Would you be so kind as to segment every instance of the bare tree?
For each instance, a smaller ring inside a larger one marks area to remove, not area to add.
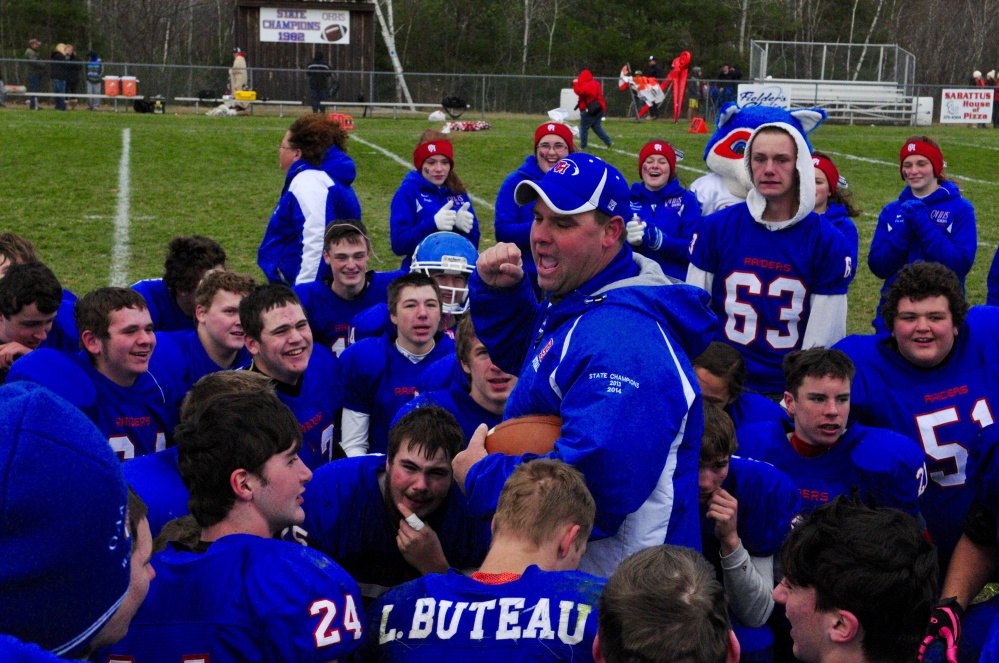
[[[402,65],[396,50],[393,5],[393,0],[374,0],[376,15],[382,36],[388,50],[396,76],[396,85],[401,97],[405,98],[406,103],[410,104],[410,109],[414,111],[413,100],[405,80]],[[381,10],[384,3],[385,11]]]

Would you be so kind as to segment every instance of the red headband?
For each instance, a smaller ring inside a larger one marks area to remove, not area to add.
[[[834,194],[836,190],[839,178],[838,169],[832,161],[825,157],[812,155],[813,165],[824,173],[828,181],[830,190],[830,195]]]
[[[641,179],[642,171],[642,166],[648,157],[654,154],[658,154],[666,157],[670,167],[670,178],[675,177],[676,165],[676,155],[674,149],[667,143],[663,141],[652,141],[644,146],[640,152],[638,162],[639,176]]]
[[[568,146],[570,154],[574,152],[574,144],[572,132],[568,126],[561,123],[550,122],[540,125],[537,129],[534,136],[534,149],[537,150],[537,145],[544,136],[549,135],[555,135],[563,139]]]
[[[448,141],[442,140],[437,140],[419,144],[414,151],[413,156],[413,162],[417,170],[421,170],[423,162],[431,156],[438,154],[446,156],[453,167],[454,164],[452,144]]]
[[[944,164],[942,154],[939,148],[929,143],[923,141],[913,140],[906,143],[902,148],[900,152],[900,174],[903,180],[905,179],[902,173],[901,163],[909,156],[918,155],[926,157],[931,163],[933,167],[934,176],[939,178],[943,170]]]

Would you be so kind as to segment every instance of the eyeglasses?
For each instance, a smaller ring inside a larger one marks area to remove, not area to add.
[[[283,142],[279,144],[279,150],[286,150],[293,151],[298,148],[294,148],[289,145],[285,145]]]

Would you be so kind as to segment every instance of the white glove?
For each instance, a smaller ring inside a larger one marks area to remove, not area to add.
[[[456,222],[456,212],[452,210],[453,202],[449,200],[446,205],[441,208],[434,216],[434,220],[437,228],[441,231],[452,231]]]
[[[467,234],[473,229],[474,217],[472,213],[468,211],[471,203],[466,201],[459,209],[456,213],[454,224],[455,228],[461,232]]]
[[[643,239],[647,223],[643,221],[642,222],[636,214],[632,220],[626,224],[627,238],[628,243],[635,247],[639,247],[643,244]]]

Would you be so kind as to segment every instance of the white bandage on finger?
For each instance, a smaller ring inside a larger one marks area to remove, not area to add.
[[[415,514],[411,514],[404,520],[416,531],[420,531],[426,524]]]

